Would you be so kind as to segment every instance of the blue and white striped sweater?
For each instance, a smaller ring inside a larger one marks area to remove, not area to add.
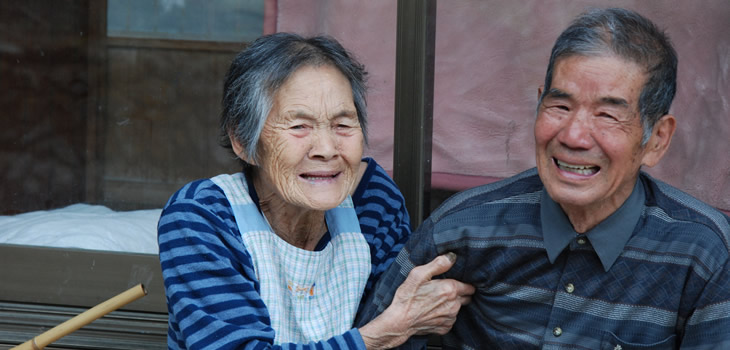
[[[158,227],[160,257],[168,303],[169,318],[168,345],[169,349],[199,349],[280,348],[272,345],[274,334],[266,307],[261,299],[250,255],[245,250],[230,206],[221,189],[209,180],[199,180],[186,185],[171,197],[162,214]],[[372,289],[375,282],[391,263],[410,234],[409,218],[400,192],[384,170],[371,159],[367,158],[368,167],[356,191],[352,196],[363,234],[371,249],[372,273],[366,284],[363,300]],[[364,344],[358,331],[353,329],[339,336],[307,344],[283,344],[281,348],[322,349],[363,348]]]

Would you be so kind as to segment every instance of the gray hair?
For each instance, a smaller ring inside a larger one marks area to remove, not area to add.
[[[648,78],[640,94],[638,105],[643,130],[642,145],[646,144],[650,138],[653,127],[660,118],[668,113],[676,91],[677,55],[667,35],[649,20],[635,12],[624,9],[613,8],[592,10],[581,15],[559,36],[553,47],[545,79],[543,92],[540,98],[540,104],[550,89],[552,81],[554,65],[561,58],[575,55],[594,56],[613,54],[637,64],[644,68]]]
[[[307,38],[291,33],[278,33],[260,37],[235,57],[225,78],[222,101],[222,113],[220,121],[220,142],[223,147],[231,149],[232,145],[229,137],[235,138],[243,147],[248,159],[257,160],[257,148],[262,130],[273,103],[273,98],[278,90],[294,72],[303,67],[329,65],[335,67],[346,77],[350,84],[358,119],[362,129],[365,142],[367,143],[366,81],[367,73],[361,64],[333,38],[325,36],[318,36]]]

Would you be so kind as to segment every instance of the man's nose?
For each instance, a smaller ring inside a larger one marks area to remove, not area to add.
[[[590,113],[586,111],[578,111],[566,119],[558,136],[558,141],[569,148],[578,149],[587,149],[591,147],[592,143],[592,134],[593,128],[592,119]]]

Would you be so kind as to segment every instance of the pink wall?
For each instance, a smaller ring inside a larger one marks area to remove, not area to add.
[[[678,118],[678,129],[669,152],[658,166],[648,170],[651,174],[696,196],[721,209],[730,210],[730,71],[730,3],[726,0],[706,0],[701,2],[649,0],[583,1],[536,0],[515,2],[477,0],[463,1],[438,1],[436,56],[433,157],[433,187],[461,189],[512,175],[534,165],[534,144],[532,133],[538,86],[542,84],[551,46],[557,36],[575,16],[590,7],[618,6],[634,9],[648,17],[668,32],[679,55],[678,93],[671,111]],[[339,39],[366,65],[371,73],[369,103],[371,143],[367,152],[390,170],[392,162],[395,59],[396,1],[320,0],[276,0],[276,30],[309,34],[326,33]]]

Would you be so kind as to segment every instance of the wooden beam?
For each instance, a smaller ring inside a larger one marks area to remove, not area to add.
[[[411,223],[415,229],[430,212],[431,156],[433,101],[434,63],[436,0],[399,0],[397,7],[396,88],[395,94],[394,159],[394,179],[404,195],[411,218]]]
[[[98,203],[102,200],[101,178],[103,171],[103,143],[104,137],[103,132],[104,118],[106,114],[106,68],[107,60],[105,44],[106,36],[107,1],[89,1],[88,30],[85,34],[87,39],[88,89],[88,99],[86,121],[85,188],[84,202],[91,203]]]

